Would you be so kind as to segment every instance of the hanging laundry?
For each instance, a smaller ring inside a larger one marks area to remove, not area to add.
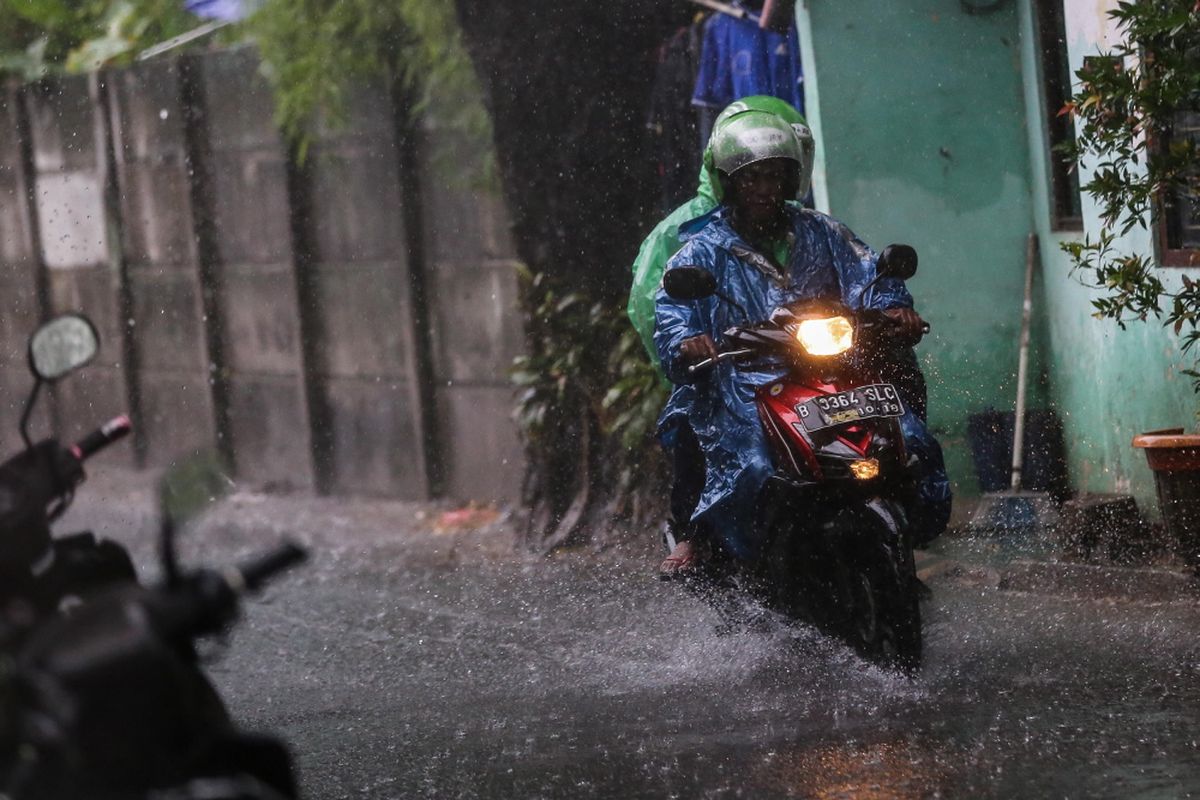
[[[185,0],[185,8],[200,17],[205,19],[225,21],[237,21],[249,15],[257,4],[246,0]]]
[[[785,35],[761,29],[757,22],[716,13],[706,23],[700,66],[691,102],[698,107],[719,110],[738,98],[759,94],[773,95],[790,103],[803,113],[803,91],[798,38],[793,21]]]

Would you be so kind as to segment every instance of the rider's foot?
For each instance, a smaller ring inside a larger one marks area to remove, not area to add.
[[[665,580],[687,576],[695,573],[700,561],[699,549],[690,541],[678,541],[668,556],[661,563],[659,569],[659,578]]]

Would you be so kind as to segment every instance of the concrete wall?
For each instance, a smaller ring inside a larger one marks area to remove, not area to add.
[[[308,229],[311,233],[310,282],[321,346],[314,365],[319,399],[328,420],[329,481],[340,492],[360,487],[372,493],[423,497],[431,492],[435,457],[422,446],[428,441],[419,383],[418,308],[413,292],[413,272],[424,268],[410,253],[405,203],[420,201],[405,184],[392,99],[384,91],[363,89],[350,100],[354,124],[344,129],[324,132],[310,153]]]
[[[204,123],[197,126],[196,160],[202,164],[200,201],[211,224],[203,233],[212,267],[206,284],[212,294],[215,332],[211,345],[219,354],[225,401],[223,434],[240,476],[267,486],[309,488],[315,484],[313,437],[305,379],[306,368],[288,160],[280,134],[273,123],[271,90],[258,71],[252,51],[240,50],[209,55],[186,62],[194,93],[189,101]]]
[[[135,403],[144,462],[151,466],[168,466],[180,453],[202,449],[214,443],[217,429],[207,343],[200,255],[195,229],[197,212],[192,203],[190,174],[193,166],[188,150],[188,132],[179,62],[160,61],[138,69],[111,73],[107,77],[116,184],[119,197],[120,256],[129,311],[132,352],[137,374]]]
[[[427,129],[421,139],[424,153],[421,183],[427,200],[424,227],[429,296],[438,298],[432,323],[434,376],[439,431],[459,445],[447,449],[448,460],[444,467],[446,492],[454,496],[518,496],[523,470],[522,452],[515,425],[480,425],[481,420],[509,419],[514,404],[507,372],[523,341],[518,305],[515,252],[504,207],[497,196],[478,193],[462,181],[447,177],[446,169],[437,166],[455,158],[472,161],[482,155],[465,143],[436,129]],[[499,461],[480,454],[503,454]]]
[[[403,99],[367,86],[351,99],[348,125],[321,131],[303,164],[293,163],[273,122],[271,95],[251,50],[241,49],[8,90],[0,119],[0,419],[11,445],[19,406],[30,383],[24,364],[24,341],[39,319],[51,312],[81,309],[97,322],[104,348],[95,365],[60,382],[42,414],[63,420],[62,434],[73,435],[122,410],[134,411],[138,447],[121,449],[126,460],[158,467],[198,449],[218,448],[230,458],[239,479],[249,486],[413,498],[516,499],[522,468],[506,371],[522,342],[507,218],[497,199],[466,184],[466,147],[437,132],[408,126]]]
[[[1044,279],[1041,307],[1050,309],[1047,340],[1053,401],[1063,412],[1070,467],[1077,488],[1093,492],[1132,492],[1144,508],[1154,504],[1154,482],[1142,453],[1129,446],[1133,436],[1146,430],[1193,426],[1198,404],[1187,377],[1180,372],[1190,364],[1179,353],[1179,339],[1153,321],[1121,330],[1111,321],[1092,319],[1090,301],[1098,295],[1070,276],[1069,260],[1057,245],[1081,234],[1052,231],[1041,83],[1036,80],[1038,60],[1034,45],[1032,1],[1020,0],[1022,63],[1028,77],[1026,94],[1033,175],[1034,221],[1043,242],[1041,268]],[[1116,0],[1066,0],[1064,6],[1071,74],[1081,67],[1085,56],[1096,54],[1116,41],[1117,32],[1105,12],[1117,6]],[[1154,252],[1149,233],[1135,229],[1119,245],[1127,252]],[[1094,237],[1101,229],[1098,210],[1088,195],[1083,195],[1084,232]],[[1160,268],[1159,276],[1169,288],[1179,288],[1182,269]],[[1081,184],[1088,182],[1091,169],[1086,163],[1081,171]]]
[[[959,492],[977,491],[966,438],[967,416],[990,406],[1007,411],[1015,407],[1017,358],[1026,242],[1032,215],[1018,16],[1011,3],[988,15],[968,15],[958,3],[935,0],[883,3],[872,0],[807,0],[797,6],[806,81],[806,104],[817,141],[816,195],[820,207],[845,222],[876,249],[895,241],[913,243],[921,257],[920,273],[910,284],[919,310],[934,328],[919,350],[930,388],[930,423],[945,448],[949,473]],[[1046,403],[1042,349],[1034,348],[1030,407]]]

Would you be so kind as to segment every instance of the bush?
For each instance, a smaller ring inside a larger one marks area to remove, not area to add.
[[[577,291],[562,291],[545,273],[522,273],[525,306],[530,310],[527,326],[530,353],[517,359],[512,375],[519,391],[515,417],[525,438],[531,470],[525,501],[535,511],[527,536],[531,547],[542,549],[570,542],[588,522],[584,511],[604,509],[604,516],[624,517],[638,526],[660,516],[665,506],[665,467],[654,436],[656,422],[667,396],[667,386],[648,359],[637,333],[629,324],[622,308],[589,299]]]

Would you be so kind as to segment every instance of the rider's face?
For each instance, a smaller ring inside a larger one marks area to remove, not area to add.
[[[760,226],[769,224],[776,220],[784,207],[789,168],[794,170],[794,166],[788,159],[769,159],[746,166],[731,176],[734,190],[732,201],[738,216],[752,225]]]

